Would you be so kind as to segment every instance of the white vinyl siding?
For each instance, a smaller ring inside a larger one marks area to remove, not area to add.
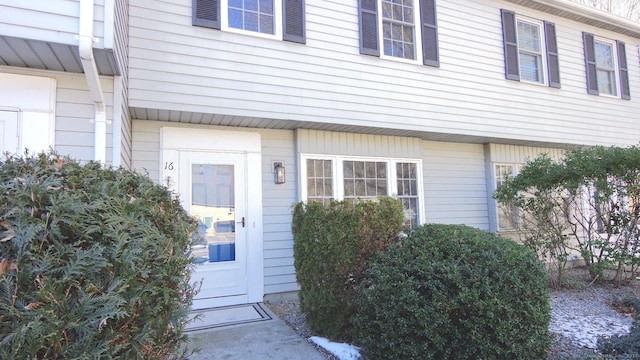
[[[311,124],[321,123],[323,128],[340,131],[346,126],[374,127],[390,132],[409,131],[422,132],[427,140],[443,134],[456,134],[481,138],[511,139],[515,141],[570,144],[636,144],[640,136],[640,129],[630,114],[640,113],[640,101],[633,99],[623,107],[604,98],[585,95],[584,59],[580,33],[587,31],[625,41],[629,50],[638,46],[638,39],[623,36],[517,5],[510,7],[518,14],[556,23],[562,83],[562,90],[504,82],[504,62],[501,37],[500,9],[505,2],[495,0],[482,2],[459,0],[437,1],[439,49],[442,65],[437,69],[361,55],[359,51],[358,13],[356,3],[318,0],[306,0],[307,42],[305,46],[192,26],[191,0],[169,0],[151,3],[141,0],[130,0],[130,107],[170,111],[184,111],[266,119],[283,119]],[[629,79],[640,79],[640,67],[629,65]],[[639,61],[637,51],[628,51],[628,63],[637,65]],[[631,81],[631,92],[640,93],[640,81]],[[442,136],[438,140],[447,141],[449,137]]]
[[[298,176],[294,154],[293,131],[273,130],[242,129],[232,128],[241,131],[255,131],[261,133],[262,153],[263,233],[264,273],[265,294],[275,293],[298,290],[293,263],[293,238],[291,232],[291,207],[296,201],[296,195],[297,189],[296,180]],[[132,165],[133,169],[142,173],[148,173],[153,181],[161,182],[159,169],[160,145],[160,128],[169,125],[165,122],[142,121],[133,119],[132,128],[133,132]],[[273,174],[273,161],[282,161],[286,170],[287,181],[283,184],[275,184]],[[179,126],[192,128],[229,130],[231,128],[206,126],[189,124],[183,124]],[[171,126],[178,126],[172,122]]]
[[[76,0],[17,1],[12,0],[0,0],[0,27],[3,35],[21,38],[28,34],[30,39],[70,45],[77,45],[79,7],[80,1]],[[104,0],[95,0],[94,9],[95,16],[94,25],[94,35],[98,40],[96,46],[102,49],[104,40]]]
[[[483,146],[478,144],[469,144],[422,141],[421,146],[424,188],[425,208],[425,223],[463,224],[487,230],[489,229],[486,187]]]

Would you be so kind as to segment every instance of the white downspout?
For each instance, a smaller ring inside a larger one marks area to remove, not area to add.
[[[93,35],[94,9],[94,0],[80,0],[79,29],[79,53],[84,72],[89,89],[91,97],[94,102],[95,115],[94,116],[94,160],[106,165],[106,130],[107,124],[105,103],[98,72],[93,54],[93,43],[97,41]]]

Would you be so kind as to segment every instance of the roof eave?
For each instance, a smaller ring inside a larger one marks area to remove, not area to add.
[[[506,0],[506,1],[568,19],[611,31],[636,38],[640,39],[640,23],[624,18],[607,13],[603,11],[568,0]]]

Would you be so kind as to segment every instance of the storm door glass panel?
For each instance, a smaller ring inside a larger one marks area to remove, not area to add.
[[[193,164],[191,178],[192,183],[191,214],[199,221],[199,232],[202,237],[201,241],[193,246],[193,252],[198,263],[210,263],[230,261],[236,261],[235,250],[236,241],[235,232],[236,218],[235,214],[234,165]]]
[[[408,227],[414,227],[418,225],[418,182],[417,163],[396,163],[397,189],[398,189],[397,196],[401,201],[404,209],[405,223]]]
[[[375,199],[379,196],[384,195],[388,195],[387,174],[387,162],[358,161],[343,161],[344,190],[344,200],[354,203],[359,199]]]
[[[307,159],[307,202],[318,202],[328,206],[333,198],[332,160],[314,159]]]

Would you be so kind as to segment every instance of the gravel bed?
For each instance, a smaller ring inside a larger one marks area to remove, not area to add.
[[[626,333],[633,322],[632,314],[624,314],[616,310],[613,306],[613,302],[617,299],[623,299],[627,297],[640,297],[640,281],[636,280],[626,286],[617,287],[607,284],[596,284],[590,285],[585,282],[579,282],[571,289],[553,290],[551,296],[552,320],[550,326],[553,339],[547,360],[578,359],[597,354],[595,350],[597,338],[604,336]],[[306,325],[304,316],[300,311],[298,302],[296,298],[283,298],[264,302],[279,318],[284,320],[292,329],[302,337],[306,339],[314,335]],[[328,360],[338,360],[324,350]]]

